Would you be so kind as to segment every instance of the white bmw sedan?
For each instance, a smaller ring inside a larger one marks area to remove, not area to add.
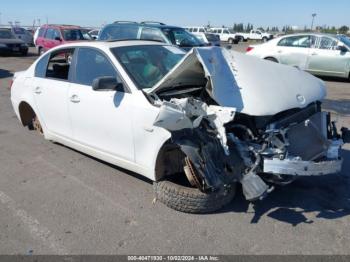
[[[295,68],[284,66],[216,47],[195,48],[186,54],[177,47],[160,43],[141,41],[116,41],[112,42],[89,42],[64,45],[52,49],[40,57],[26,71],[16,73],[11,89],[11,99],[14,110],[23,125],[39,131],[48,140],[55,141],[108,162],[140,174],[154,181],[155,197],[170,207],[185,212],[202,213],[217,210],[231,201],[234,195],[236,182],[241,182],[246,199],[252,201],[263,198],[272,190],[271,183],[288,184],[300,176],[316,176],[335,173],[341,169],[342,160],[338,152],[344,142],[349,141],[349,132],[345,129],[339,135],[329,113],[321,111],[321,101],[326,95],[324,83],[316,78]]]

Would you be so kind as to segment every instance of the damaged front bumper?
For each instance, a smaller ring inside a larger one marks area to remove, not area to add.
[[[297,176],[315,176],[331,174],[337,173],[341,171],[342,164],[343,160],[342,159],[321,161],[317,162],[288,159],[281,160],[279,159],[265,159],[263,163],[264,168],[263,169],[263,173],[279,174]]]
[[[328,150],[324,159],[317,161],[307,161],[303,160],[298,157],[283,159],[274,158],[270,159],[264,159],[263,164],[263,172],[273,174],[279,174],[295,176],[315,176],[332,174],[340,172],[341,170],[343,160],[339,157],[339,152],[344,142],[340,139],[338,140],[334,140],[329,143]]]

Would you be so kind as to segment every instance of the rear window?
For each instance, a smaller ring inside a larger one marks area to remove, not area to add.
[[[99,40],[120,40],[137,39],[140,26],[138,25],[133,24],[127,25],[123,24],[125,25],[114,25],[108,26],[103,29],[102,30],[99,37]]]
[[[45,32],[45,28],[40,28],[39,30],[38,37],[43,37]]]
[[[217,35],[213,34],[205,34],[208,41],[218,41],[219,39]]]

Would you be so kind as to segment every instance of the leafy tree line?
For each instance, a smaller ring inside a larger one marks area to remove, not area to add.
[[[273,26],[271,27],[269,26],[265,28],[261,27],[256,28],[268,32],[272,32],[276,33],[280,32],[284,33],[303,32],[309,32],[312,30],[306,26],[305,25],[303,29],[294,30],[291,26],[287,25],[281,28],[281,29],[277,26]],[[350,29],[348,26],[344,25],[338,28],[334,26],[328,26],[324,25],[326,26],[316,26],[313,30],[324,33],[331,33],[335,34],[337,33],[342,34],[346,34],[348,33]],[[253,28],[254,30],[254,25],[250,23],[245,24],[243,23],[234,23],[231,29],[235,32],[250,32]],[[225,27],[224,24],[223,27]]]

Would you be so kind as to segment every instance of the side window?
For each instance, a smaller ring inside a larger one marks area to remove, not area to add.
[[[204,33],[205,32],[203,28],[200,28],[199,31],[200,32]]]
[[[145,40],[153,40],[161,42],[165,42],[165,40],[162,36],[161,31],[159,29],[143,27],[142,30],[141,34],[140,39]]]
[[[48,54],[44,56],[44,57],[40,59],[36,65],[35,70],[35,77],[38,77],[45,78],[46,74],[46,73],[48,62],[50,55]]]
[[[337,41],[333,40],[332,38],[326,37],[321,37],[320,42],[318,48],[321,49],[331,50],[335,50],[337,45]]]
[[[191,28],[190,27],[188,31],[191,32],[194,30]]]
[[[193,28],[193,32],[196,32],[194,33],[198,32],[198,28]]]
[[[228,30],[224,30],[224,34],[229,34],[229,31]]]
[[[306,35],[301,35],[303,36],[295,36],[283,38],[283,39],[279,41],[278,46],[293,47],[308,48],[310,47],[312,43],[312,39],[310,36]]]
[[[77,56],[75,82],[82,85],[86,85],[91,86],[93,82],[93,80],[99,77],[109,76],[112,77],[118,77],[115,69],[111,63],[106,57],[106,56],[97,50],[89,48],[79,48]]]
[[[49,59],[47,68],[45,76],[49,78],[52,78],[62,80],[68,80],[69,72],[73,55],[74,53],[74,49],[61,49],[63,50],[58,50],[52,53],[51,54]]]
[[[53,39],[61,38],[60,32],[58,30],[54,29],[53,32]]]
[[[48,29],[47,30],[45,36],[45,38],[50,39],[54,39],[54,29],[50,28]]]

